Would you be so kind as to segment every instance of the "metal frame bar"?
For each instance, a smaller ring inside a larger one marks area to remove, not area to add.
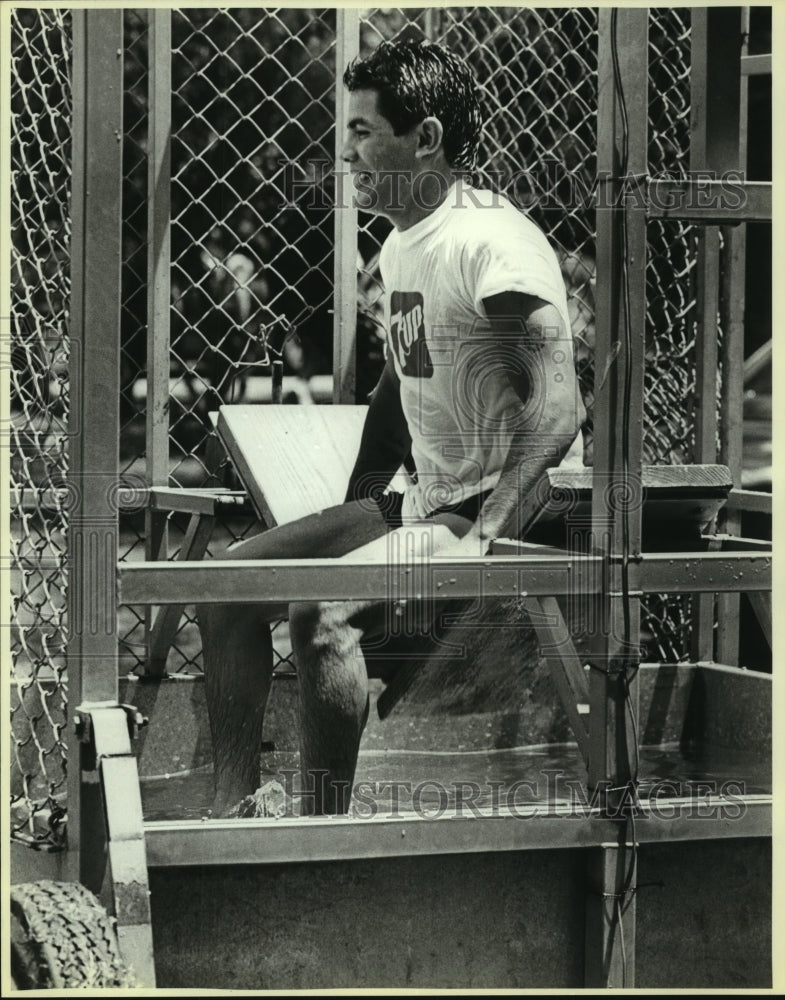
[[[771,75],[772,71],[772,56],[769,52],[764,54],[748,55],[743,56],[741,62],[741,72],[743,76],[760,75]]]
[[[171,280],[171,51],[172,47],[171,10],[157,9],[149,11],[148,30],[149,125],[148,136],[148,191],[147,318],[146,480],[150,486],[167,486],[169,478],[169,397]],[[145,511],[145,553],[147,559],[166,557],[168,542],[168,520],[167,515],[149,506]],[[158,663],[153,664],[154,626],[154,607],[145,608],[145,642],[148,652],[141,670],[144,675],[162,672]]]
[[[118,704],[117,606],[116,573],[118,563],[121,258],[122,203],[123,11],[117,8],[73,11],[73,120],[71,357],[69,430],[71,450],[68,482],[75,486],[74,503],[69,520],[68,655],[69,684],[68,861],[69,876],[101,894],[117,918],[118,942],[124,959],[133,966],[141,985],[154,986],[154,976],[147,869],[139,780],[130,744],[129,715]],[[111,881],[105,884],[107,860]]]
[[[744,343],[745,338],[746,226],[735,227],[725,226],[722,230],[724,245],[724,266],[721,271],[721,319],[724,336],[722,348],[722,368],[723,374],[720,415],[720,458],[730,469],[734,486],[740,489],[742,480],[743,422],[743,404],[745,373]],[[738,665],[740,650],[740,594],[717,595],[717,618],[716,655],[720,662]],[[750,12],[746,6],[741,12],[741,34],[737,156],[735,165],[741,172],[747,169],[748,80],[743,70],[749,46]],[[718,530],[731,535],[740,535],[742,530],[742,512],[729,506],[720,513],[717,520]]]
[[[92,884],[86,883],[96,894],[101,893],[108,910],[115,916],[120,953],[140,986],[155,987],[155,977],[147,858],[139,778],[136,760],[131,749],[131,732],[141,720],[134,710],[115,705],[111,707],[80,706],[77,710],[77,734],[82,753],[82,767],[97,777],[100,787],[103,810],[101,829],[92,831],[95,844]]]
[[[360,820],[330,817],[309,818],[307,822],[292,818],[198,822],[192,821],[159,821],[144,824],[149,867],[298,863],[417,855],[574,848],[594,848],[615,839],[619,823],[603,816],[599,809],[588,807],[578,810],[556,804],[521,807],[506,815],[451,815],[438,819],[409,814]],[[656,811],[644,802],[635,826],[637,843],[673,843],[685,840],[761,837],[771,836],[772,796],[761,795],[732,798],[678,798],[662,800]],[[714,809],[715,820],[706,817]]]
[[[360,33],[360,8],[345,7],[336,9],[336,70],[338,78],[336,91],[335,162],[339,171],[335,212],[334,299],[333,352],[333,403],[355,403],[356,384],[357,239],[357,209],[350,203],[351,193],[344,183],[341,154],[346,133],[348,95],[340,82],[345,66],[359,53]]]
[[[646,211],[648,218],[674,219],[706,225],[733,224],[756,221],[767,222],[772,220],[772,185],[768,182],[755,182],[743,181],[741,172],[735,170],[723,179],[719,170],[712,179],[691,180],[651,179],[647,184]]]
[[[207,562],[134,563],[117,567],[122,604],[286,603],[291,601],[373,599],[384,600],[389,596],[396,571],[405,574],[406,566],[330,559],[301,560],[211,560]],[[568,554],[468,559],[433,557],[428,567],[432,587],[442,598],[582,595],[603,593],[601,556],[577,556]],[[742,592],[770,589],[772,552],[720,552],[642,554],[636,560],[637,572],[636,593],[651,592],[698,593],[702,591]]]
[[[170,355],[171,263],[171,54],[172,48],[171,9],[156,9],[149,12],[149,66],[148,195],[147,228],[148,233],[147,338],[146,463],[147,482],[151,486],[167,486],[169,469],[169,377]]]
[[[690,151],[690,170],[713,172],[739,171],[740,103],[741,9],[736,7],[696,8],[692,15],[690,90],[691,94]],[[718,315],[720,311],[722,277],[720,273],[720,231],[717,225],[708,225],[698,233],[695,457],[696,462],[710,463],[716,460],[720,423],[717,405],[717,383],[720,356]],[[740,485],[740,443],[730,442],[736,431],[729,429],[729,420],[740,419],[742,370],[735,355],[739,353],[738,305],[726,305],[729,285],[738,293],[738,278],[725,277],[725,303],[723,319],[732,321],[733,330],[724,330],[723,359],[734,364],[735,373],[723,368],[722,398],[724,403],[738,406],[739,415],[724,414],[724,459],[734,459],[736,467],[732,472],[735,487]],[[715,654],[715,593],[704,593],[696,600],[693,618],[692,657],[698,660],[712,660]],[[724,653],[734,644],[737,650],[725,662],[736,662],[738,654],[738,598],[725,600]],[[740,383],[734,392],[733,385],[735,378]]]
[[[118,689],[115,586],[118,542],[118,487],[122,129],[123,78],[122,71],[123,30],[121,9],[93,9],[73,11],[73,149],[71,265],[72,269],[70,395],[69,429],[70,449],[69,482],[75,487],[68,534],[68,620],[69,718],[73,717],[71,706],[87,702],[117,702]],[[79,881],[91,859],[81,851],[86,829],[95,823],[95,813],[83,793],[78,741],[69,738],[68,802],[69,808],[68,846],[71,876]]]

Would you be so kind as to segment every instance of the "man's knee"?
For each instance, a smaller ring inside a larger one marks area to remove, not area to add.
[[[327,650],[345,642],[348,625],[345,613],[342,613],[340,605],[333,602],[314,602],[293,602],[289,608],[289,627],[292,644],[294,649]]]
[[[327,670],[334,678],[365,675],[365,668],[359,641],[361,634],[349,621],[352,610],[351,604],[339,602],[298,602],[290,605],[289,614],[290,636],[298,671],[302,677],[313,672],[318,676]]]

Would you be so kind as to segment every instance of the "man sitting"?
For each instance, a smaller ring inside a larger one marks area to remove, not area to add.
[[[548,467],[560,464],[572,447],[579,447],[583,409],[574,368],[565,290],[556,255],[537,226],[499,194],[470,187],[465,176],[474,166],[482,127],[475,81],[468,67],[443,47],[425,43],[382,43],[368,58],[351,63],[343,77],[350,94],[348,126],[342,155],[353,177],[358,208],[386,216],[394,226],[381,251],[380,268],[386,292],[387,355],[384,370],[372,397],[344,504],[255,536],[232,550],[232,558],[306,558],[327,557],[411,561],[426,555],[481,556],[495,537],[516,535],[518,506]],[[348,810],[361,735],[368,715],[368,684],[359,641],[384,633],[390,614],[389,601],[295,602],[287,608],[299,682],[302,785],[315,793],[302,799],[306,811],[340,813]],[[216,773],[215,813],[222,814],[258,785],[263,713],[271,682],[272,652],[268,622],[283,615],[280,606],[203,606],[200,617]],[[413,471],[404,495],[384,491],[405,459]]]

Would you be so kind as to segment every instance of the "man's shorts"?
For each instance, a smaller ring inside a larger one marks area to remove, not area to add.
[[[473,522],[477,517],[484,502],[493,491],[487,490],[454,504],[442,506],[429,513],[426,519],[431,519],[440,514],[449,513],[456,514]],[[399,492],[392,491],[373,498],[386,522],[388,530],[394,530],[403,526],[402,513],[404,494]]]

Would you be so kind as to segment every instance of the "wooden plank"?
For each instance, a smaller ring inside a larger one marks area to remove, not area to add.
[[[754,512],[772,515],[772,493],[739,489],[732,489],[729,494],[727,504],[729,508],[745,512]]]
[[[342,502],[360,442],[366,407],[358,406],[310,407],[260,407],[239,405],[220,407],[217,432],[254,504],[269,527],[289,522]]]
[[[668,523],[677,524],[681,533],[708,525],[724,503],[732,484],[730,471],[722,465],[692,465],[688,466],[644,466],[641,471],[641,487],[633,486],[641,495],[643,525],[653,528]],[[521,507],[520,521],[528,535],[538,525],[553,521],[582,522],[587,518],[592,500],[592,488],[595,472],[587,468],[560,468],[547,471],[536,489],[532,490]]]
[[[358,452],[367,406],[348,405],[295,407],[259,407],[248,404],[220,407],[217,431],[254,505],[268,527],[289,522],[343,502],[350,474]],[[402,473],[391,484],[402,492],[405,488],[405,478]]]
[[[729,490],[732,484],[730,471],[726,465],[703,463],[704,464],[641,466],[640,480],[645,490],[661,490],[669,488],[684,490],[692,489],[699,491],[716,487]],[[555,468],[547,470],[547,475],[551,488],[568,488],[576,490],[588,490],[592,488],[594,472],[591,468],[579,468]]]
[[[773,217],[772,200],[772,186],[770,182],[744,181],[742,171],[734,171],[723,178],[720,171],[712,177],[699,180],[675,180],[658,178],[649,181],[646,193],[646,213],[649,219],[672,219],[704,225],[734,225],[746,222],[771,222]]]

